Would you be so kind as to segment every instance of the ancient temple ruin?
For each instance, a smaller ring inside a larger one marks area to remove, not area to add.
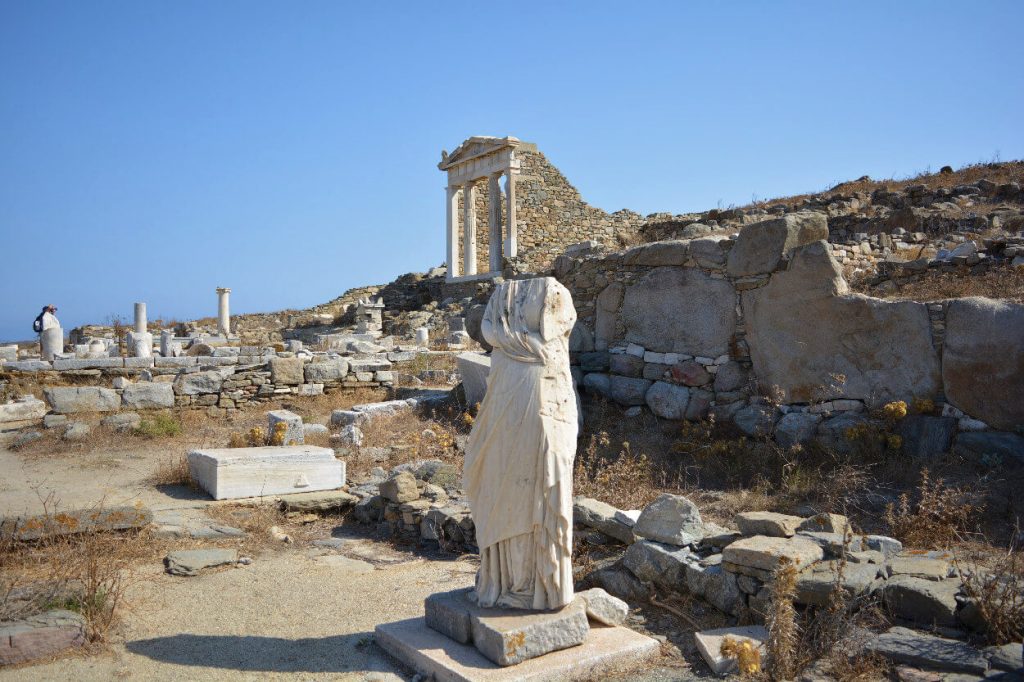
[[[533,144],[514,137],[473,136],[465,140],[450,154],[444,151],[438,168],[447,172],[446,201],[446,258],[448,282],[490,278],[500,274],[508,262],[513,261],[521,271],[538,272],[543,270],[571,244],[592,240],[602,245],[617,248],[644,223],[643,216],[624,209],[612,214],[588,205],[560,171]]]

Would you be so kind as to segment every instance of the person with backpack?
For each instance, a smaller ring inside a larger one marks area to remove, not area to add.
[[[42,311],[33,324],[33,328],[40,336],[40,347],[42,359],[48,361],[53,360],[54,354],[63,352],[63,332],[59,321],[55,315],[57,308],[51,304],[43,307]]]

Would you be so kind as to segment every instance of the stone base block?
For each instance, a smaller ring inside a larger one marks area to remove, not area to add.
[[[312,446],[270,447],[210,449],[192,450],[188,455],[189,467],[192,476],[199,486],[217,500],[264,496],[337,489],[345,484],[345,464],[335,458],[332,449]]]
[[[471,587],[432,595],[425,600],[425,621],[428,626],[463,644],[471,643],[488,659],[502,666],[514,665],[559,650],[579,645],[585,641],[589,628],[584,602],[578,599],[564,608],[552,611],[536,612],[517,609],[481,608],[469,598]]]
[[[544,682],[592,680],[616,672],[629,669],[659,655],[659,642],[623,627],[593,627],[581,645],[557,651],[510,666],[501,666],[489,660],[471,645],[459,643],[428,626],[422,617],[377,626],[375,636],[377,644],[399,661],[438,682],[498,682],[509,681]]]

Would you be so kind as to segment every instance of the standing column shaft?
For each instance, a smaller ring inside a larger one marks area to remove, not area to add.
[[[500,174],[491,174],[489,178],[488,188],[489,230],[489,272],[500,272],[502,265],[502,238]]]
[[[134,305],[134,332],[141,334],[147,332],[147,307],[145,302],[136,302]]]
[[[475,194],[473,182],[469,182],[464,185],[463,196],[464,229],[463,242],[463,261],[465,275],[477,275],[476,256],[475,211]]]
[[[507,231],[504,252],[507,258],[515,258],[517,255],[517,228],[515,194],[515,178],[512,169],[506,170],[505,189],[507,207],[506,208]]]
[[[217,288],[216,291],[218,295],[218,334],[222,335],[226,337],[230,335],[230,319],[229,300],[230,288]]]
[[[447,250],[446,254],[447,262],[447,276],[449,280],[460,275],[459,263],[459,244],[457,223],[458,205],[458,187],[450,185],[446,187],[446,222]]]

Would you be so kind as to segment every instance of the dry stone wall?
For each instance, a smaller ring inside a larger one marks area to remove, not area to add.
[[[963,431],[1024,431],[1024,343],[1024,305],[987,299],[965,299],[927,303],[883,300],[850,293],[834,246],[823,240],[829,235],[824,213],[804,212],[745,226],[736,238],[710,237],[649,243],[618,252],[562,258],[554,273],[572,291],[579,322],[570,340],[576,378],[585,391],[607,397],[625,406],[644,406],[665,419],[700,419],[709,415],[730,420],[749,435],[773,434],[790,444],[857,424],[868,411],[892,401],[932,400],[945,415],[925,424],[932,432],[951,423]],[[1024,442],[1014,442],[1024,458]]]

